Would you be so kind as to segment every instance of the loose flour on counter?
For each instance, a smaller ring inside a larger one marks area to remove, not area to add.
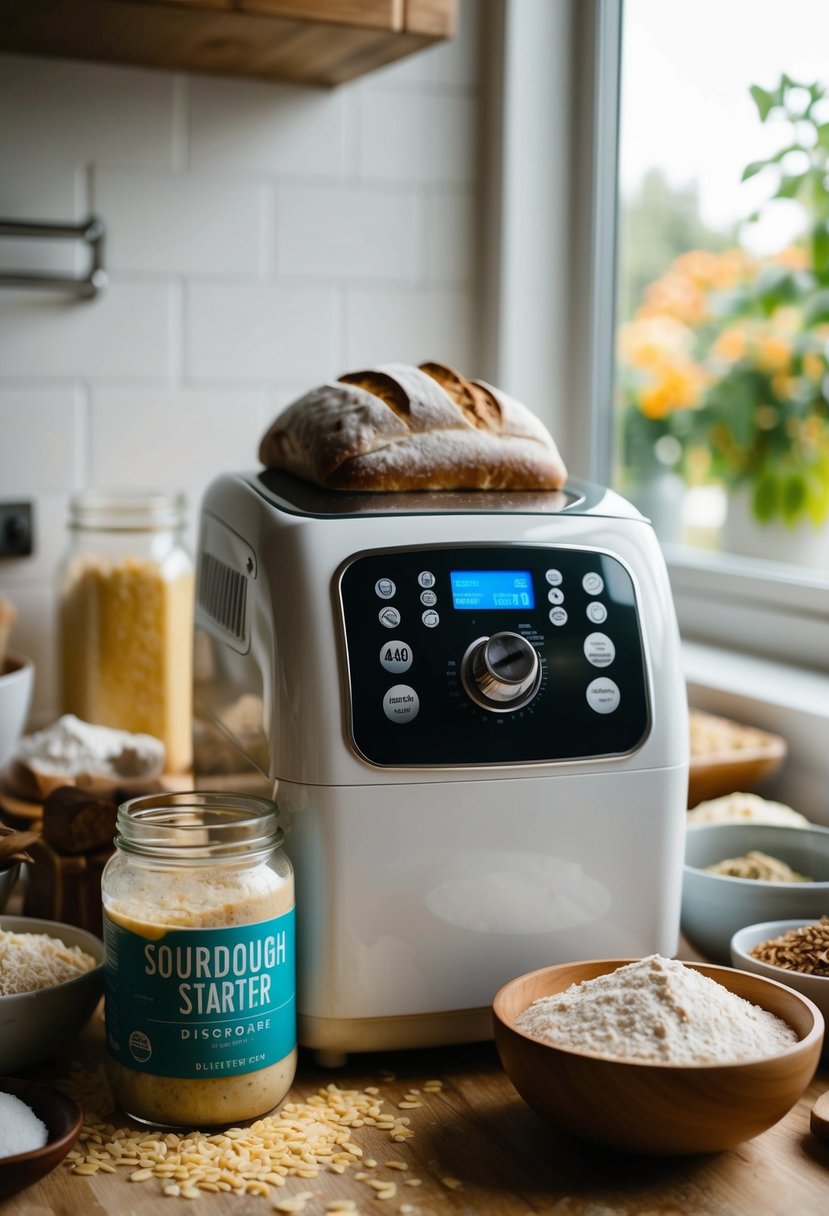
[[[535,1002],[516,1019],[517,1028],[557,1046],[602,1054],[621,1059],[672,1064],[732,1063],[774,1055],[797,1041],[797,1032],[776,1016],[734,994],[715,981],[677,961],[654,954]]]

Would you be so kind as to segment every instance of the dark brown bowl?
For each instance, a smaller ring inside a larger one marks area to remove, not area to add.
[[[0,1091],[14,1096],[26,1103],[47,1128],[48,1142],[41,1148],[28,1152],[0,1158],[0,1200],[5,1199],[31,1185],[50,1172],[62,1161],[80,1135],[83,1122],[82,1111],[76,1103],[62,1093],[48,1086],[24,1079],[0,1076]]]
[[[731,1064],[676,1065],[626,1060],[557,1046],[518,1029],[514,1022],[534,1001],[616,969],[634,960],[616,959],[558,964],[518,977],[499,990],[493,1005],[495,1040],[503,1066],[522,1098],[544,1119],[560,1130],[625,1151],[664,1155],[706,1153],[730,1148],[767,1130],[790,1110],[811,1080],[819,1062],[824,1030],[823,1016],[811,1001],[780,983],[726,967],[686,963],[744,999],[780,1017],[796,1031],[799,1041],[770,1057]]]

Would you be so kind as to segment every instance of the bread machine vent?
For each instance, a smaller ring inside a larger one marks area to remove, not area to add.
[[[211,554],[203,551],[201,559],[198,590],[199,606],[220,626],[238,640],[243,640],[247,591],[247,581],[243,575]]]

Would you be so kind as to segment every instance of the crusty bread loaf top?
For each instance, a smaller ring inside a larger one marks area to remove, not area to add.
[[[418,368],[398,363],[349,374],[309,392],[281,413],[261,441],[259,457],[267,467],[285,470],[328,488],[385,491],[440,489],[560,489],[567,472],[549,432],[527,408],[483,381],[469,381],[445,364],[427,363]]]

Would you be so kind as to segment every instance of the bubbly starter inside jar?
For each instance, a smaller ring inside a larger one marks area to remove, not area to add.
[[[276,808],[266,800],[203,794],[178,794],[135,799],[119,808],[117,850],[103,874],[108,1071],[115,1098],[130,1116],[153,1125],[176,1127],[219,1126],[260,1116],[281,1102],[292,1082],[296,1065],[294,878],[276,826]]]

